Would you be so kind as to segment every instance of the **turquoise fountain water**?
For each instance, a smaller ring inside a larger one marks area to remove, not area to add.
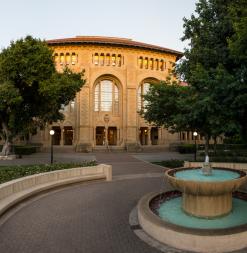
[[[138,204],[138,219],[144,231],[152,237],[165,244],[183,250],[204,253],[224,253],[246,248],[247,253],[247,193],[239,192],[238,189],[247,182],[247,176],[246,172],[238,170],[223,168],[212,168],[207,157],[202,168],[178,168],[165,171],[165,177],[174,189],[160,194],[152,193],[148,194],[141,199]]]
[[[175,173],[175,177],[178,178],[185,180],[197,181],[208,182],[225,181],[234,179],[239,177],[240,176],[238,172],[222,170],[214,168],[211,175],[209,176],[205,176],[202,172],[201,168],[197,168],[199,169],[187,170],[179,171]]]
[[[227,187],[233,191],[237,188],[235,185],[238,180],[241,180],[241,173],[238,171],[217,168],[211,169],[208,156],[202,168],[193,169],[180,169],[175,171],[172,176],[169,176],[171,183],[183,192],[183,197],[178,197],[167,200],[161,205],[157,211],[161,218],[176,225],[192,228],[209,229],[214,229],[234,227],[242,225],[247,223],[247,202],[240,199],[232,199],[231,194],[231,190],[227,191]],[[210,205],[217,206],[221,197],[215,201],[216,198],[226,191],[225,195],[222,195],[222,200],[221,204],[224,205],[228,202],[228,212],[219,208],[217,215],[222,211],[222,215],[208,216],[201,215],[201,210],[209,209],[209,214],[211,214]],[[230,183],[233,186],[229,186],[229,181]],[[202,209],[200,205],[204,205]],[[191,195],[187,197],[189,193]]]
[[[179,226],[183,226],[188,228],[209,229],[220,229],[234,227],[242,225],[247,224],[247,202],[243,200],[233,198],[233,209],[228,215],[214,219],[198,218],[187,214],[181,209],[182,204],[182,200],[181,196],[167,201],[160,205],[159,209],[157,210],[159,215],[162,219]]]

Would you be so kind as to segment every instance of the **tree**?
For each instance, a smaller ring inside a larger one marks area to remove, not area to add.
[[[44,126],[46,123],[63,119],[62,113],[60,112],[61,104],[68,104],[85,83],[83,79],[83,72],[79,73],[74,73],[66,67],[62,73],[58,73],[55,68],[51,49],[47,45],[44,41],[27,36],[26,38],[11,42],[11,45],[0,53],[0,133],[5,142],[3,148],[2,153],[9,154],[10,145],[14,137],[32,129],[35,129],[40,126]]]
[[[246,82],[242,77],[246,71],[246,65],[239,56],[240,52],[235,51],[239,42],[246,49],[246,44],[242,43],[242,39],[246,32],[244,25],[246,21],[245,11],[241,11],[242,5],[246,0],[233,1],[229,0],[200,0],[196,5],[196,15],[192,14],[190,19],[184,19],[184,35],[182,40],[189,40],[189,48],[185,49],[184,57],[176,69],[176,73],[179,74],[180,78],[187,82],[189,86],[180,88],[177,84],[171,87],[171,83],[163,83],[163,87],[155,86],[151,89],[149,94],[144,98],[148,100],[147,110],[143,112],[144,118],[160,125],[166,125],[170,131],[188,130],[192,131],[196,130],[205,136],[205,153],[208,154],[208,146],[210,137],[215,137],[221,134],[236,133],[245,125],[247,130],[246,115]],[[154,111],[160,108],[161,112],[155,115]],[[242,13],[240,19],[238,12]],[[236,55],[234,60],[234,51]],[[174,106],[174,110],[170,105]]]
[[[228,132],[235,133],[241,131],[242,136],[247,135],[247,127],[246,118],[247,114],[246,107],[246,80],[241,77],[246,70],[246,63],[241,55],[244,53],[246,60],[246,50],[240,47],[239,42],[241,42],[242,47],[246,48],[246,44],[243,40],[247,28],[242,24],[246,22],[246,8],[247,0],[241,0],[233,1],[229,0],[200,0],[197,5],[196,10],[197,16],[191,15],[191,19],[184,19],[184,37],[181,39],[190,41],[190,48],[185,50],[185,59],[177,70],[186,80],[190,85],[198,90],[201,98],[213,99],[212,103],[216,106],[220,105],[219,112],[216,108],[216,116],[223,119],[221,124],[225,126],[223,133],[228,134]],[[235,49],[238,47],[241,51]]]
[[[233,69],[235,80],[232,84],[228,86],[226,91],[228,95],[229,103],[231,107],[235,112],[234,116],[236,120],[240,125],[241,135],[247,143],[247,87],[247,28],[247,0],[236,0],[238,1],[233,1],[229,8],[229,11],[233,25],[234,35],[228,40],[229,44],[230,54],[234,63],[234,67]]]
[[[209,140],[210,137],[216,137],[223,133],[226,128],[231,128],[232,126],[230,123],[226,125],[222,125],[225,119],[222,117],[220,105],[216,105],[213,99],[209,98],[202,98],[195,88],[191,86],[182,86],[175,82],[171,83],[170,81],[164,81],[152,85],[148,93],[143,97],[147,102],[145,108],[140,112],[148,122],[151,122],[157,125],[166,127],[170,132],[191,131],[196,131],[205,137],[205,153],[208,154]]]

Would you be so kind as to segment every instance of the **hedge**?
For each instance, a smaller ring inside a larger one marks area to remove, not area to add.
[[[93,166],[97,165],[96,161],[84,161],[86,162],[79,163],[59,164],[55,164],[49,165],[51,164],[33,165],[13,166],[0,166],[0,183],[6,182],[15,179],[22,177],[31,175],[36,174],[48,172],[56,170],[69,169],[69,168],[82,167]]]

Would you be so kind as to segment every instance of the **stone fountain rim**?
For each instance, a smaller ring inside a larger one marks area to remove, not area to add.
[[[155,198],[159,198],[160,194],[161,195],[165,193],[154,192],[152,192],[143,196],[140,200],[138,204],[138,212],[141,212],[140,211],[145,214],[146,218],[150,221],[156,224],[157,226],[172,230],[177,232],[194,235],[205,236],[220,235],[218,236],[225,235],[231,235],[236,234],[247,231],[247,223],[245,224],[233,227],[225,228],[204,229],[194,228],[182,227],[184,226],[179,226],[166,220],[161,219],[152,209],[151,207],[151,203]],[[166,193],[175,192],[180,192],[178,191],[167,191],[169,192],[164,192]],[[242,199],[240,197],[236,196],[234,196],[240,199]],[[246,194],[247,196],[247,193],[243,193]],[[175,196],[178,197],[179,195]],[[182,194],[181,191],[180,194]]]
[[[244,171],[228,168],[216,167],[212,167],[212,169],[228,171],[236,172],[240,175],[239,176],[238,178],[229,179],[224,181],[205,181],[193,180],[189,180],[175,177],[175,173],[179,171],[189,170],[193,170],[200,169],[199,167],[178,167],[180,168],[176,168],[170,169],[165,172],[165,176],[169,178],[176,178],[176,180],[187,182],[197,182],[201,184],[206,184],[215,183],[219,184],[231,181],[239,180],[239,179],[247,176],[247,173]]]

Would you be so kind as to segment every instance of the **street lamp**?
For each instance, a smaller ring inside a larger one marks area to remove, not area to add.
[[[50,130],[49,135],[50,133],[51,139],[51,158],[50,163],[53,164],[53,136],[55,133],[55,131],[54,130]]]
[[[196,141],[198,134],[195,130],[193,133],[193,134],[195,141],[195,149],[194,158],[196,162],[197,149],[197,145]]]
[[[108,143],[109,145],[108,140],[108,124],[110,120],[110,116],[107,114],[104,115],[105,129],[105,145],[107,150],[110,151],[109,148],[109,146]]]

